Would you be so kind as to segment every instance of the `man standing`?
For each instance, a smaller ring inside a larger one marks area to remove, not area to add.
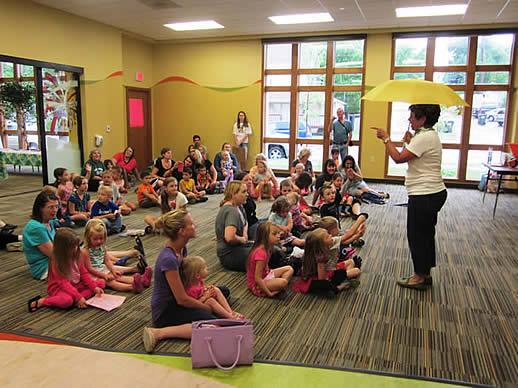
[[[205,155],[204,159],[208,159],[208,150],[206,146],[201,144],[201,139],[199,135],[193,135],[192,139],[193,141],[193,147],[194,145],[195,149],[198,149],[202,155]]]
[[[342,163],[344,159],[348,154],[348,146],[352,139],[352,133],[353,129],[351,123],[345,119],[345,113],[343,108],[339,107],[337,110],[337,118],[333,117],[330,123],[329,128],[330,138],[330,142],[333,147],[338,149],[340,153]]]

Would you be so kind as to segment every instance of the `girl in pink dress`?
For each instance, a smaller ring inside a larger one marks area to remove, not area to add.
[[[183,259],[181,267],[181,277],[187,294],[191,297],[211,307],[212,313],[220,318],[233,319],[243,319],[244,316],[232,310],[223,294],[219,288],[212,285],[206,287],[204,280],[208,275],[208,269],[205,260],[199,256],[188,256]]]
[[[252,293],[257,296],[273,297],[288,286],[289,281],[293,275],[294,271],[291,266],[285,266],[271,270],[268,265],[273,246],[279,243],[281,231],[276,225],[269,221],[259,224],[257,232],[256,239],[248,258],[247,269],[247,284]]]

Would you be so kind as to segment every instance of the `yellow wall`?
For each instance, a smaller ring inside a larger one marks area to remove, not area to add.
[[[123,78],[124,86],[143,88],[150,88],[153,84],[153,44],[123,35],[122,38],[122,62],[124,74]],[[137,70],[143,73],[143,81],[141,82],[135,79]]]
[[[386,158],[384,145],[376,138],[375,133],[370,127],[376,127],[387,128],[388,107],[388,103],[364,101],[362,114],[363,118],[361,140],[361,158],[360,163],[363,175],[370,178],[384,178]],[[390,79],[392,34],[388,33],[383,34],[371,34],[367,36],[365,65],[365,85],[372,86],[376,86],[385,81]]]
[[[109,156],[124,147],[125,141],[124,98],[121,77],[114,77],[108,80],[103,80],[111,73],[122,70],[121,32],[114,28],[23,0],[2,0],[0,11],[0,34],[2,41],[0,48],[0,54],[81,67],[85,68],[83,80],[87,81],[82,88],[83,139],[86,154],[93,146],[93,134],[100,134],[104,136],[103,156]],[[111,133],[105,133],[104,129],[106,125],[111,125]],[[100,81],[94,83],[88,81]]]
[[[192,143],[192,134],[199,134],[204,144],[208,147],[211,158],[219,151],[223,142],[233,143],[232,127],[239,110],[246,111],[254,132],[250,139],[250,155],[260,152],[261,94],[261,85],[254,82],[261,79],[262,46],[259,40],[229,42],[167,45],[158,45],[154,46],[153,67],[154,80],[158,83],[168,77],[177,76],[191,80],[197,84],[175,81],[156,85],[153,89],[154,135],[153,140],[155,155],[161,147],[168,146],[173,149],[175,158],[182,158],[186,155],[187,146]]]

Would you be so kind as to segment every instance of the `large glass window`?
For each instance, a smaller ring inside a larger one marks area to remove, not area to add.
[[[441,117],[435,127],[443,144],[443,177],[461,181],[479,180],[481,172],[486,172],[481,163],[487,161],[487,151],[483,149],[494,148],[495,154],[502,151],[506,136],[506,129],[511,88],[510,82],[511,78],[512,49],[514,44],[514,34],[475,35],[465,36],[443,36],[437,37],[432,34],[429,38],[395,37],[394,48],[393,79],[419,78],[446,84],[459,94],[471,106],[468,108],[442,107]],[[390,127],[391,139],[402,146],[401,138],[408,127],[408,104],[400,103],[391,103]],[[407,165],[395,165],[389,158],[387,176],[403,176]],[[468,49],[476,45],[476,54]],[[433,54],[433,58],[426,57]],[[435,49],[428,50],[429,46]]]
[[[344,108],[347,120],[351,122],[353,129],[353,144],[349,151],[357,158],[359,154],[359,142],[361,135],[361,98],[364,86],[364,37],[359,38],[327,41],[284,43],[264,43],[265,68],[264,72],[263,137],[262,147],[267,156],[272,168],[287,171],[301,148],[308,148],[312,151],[311,160],[315,171],[320,171],[323,161],[329,157],[330,149],[330,135],[328,129],[331,119],[339,107]]]

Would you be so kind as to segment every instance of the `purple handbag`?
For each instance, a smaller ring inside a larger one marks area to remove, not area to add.
[[[222,370],[228,371],[232,369],[237,365],[251,365],[253,362],[253,345],[254,339],[253,326],[250,320],[241,320],[218,319],[214,320],[197,321],[192,323],[191,351],[192,367],[194,368],[217,367]]]

